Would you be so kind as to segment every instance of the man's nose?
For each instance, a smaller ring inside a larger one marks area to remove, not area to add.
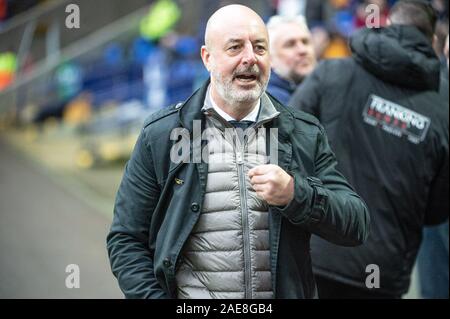
[[[257,60],[257,58],[253,48],[253,46],[249,45],[251,46],[246,46],[243,52],[243,54],[242,61],[244,65],[252,65],[256,64]]]

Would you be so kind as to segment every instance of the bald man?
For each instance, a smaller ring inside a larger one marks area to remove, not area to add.
[[[336,161],[321,127],[315,119],[305,114],[288,109],[264,93],[270,75],[268,35],[264,23],[256,13],[244,6],[232,5],[219,9],[208,21],[201,57],[211,76],[209,81],[186,101],[153,114],[147,119],[125,171],[116,199],[113,222],[106,242],[112,269],[126,298],[237,298],[242,299],[265,298],[314,298],[316,293],[309,251],[309,240],[312,232],[339,245],[353,246],[361,244],[367,236],[369,217],[365,204],[336,170]]]

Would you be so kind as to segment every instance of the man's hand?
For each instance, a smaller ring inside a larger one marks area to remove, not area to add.
[[[258,196],[265,200],[269,205],[276,206],[284,206],[290,203],[294,196],[294,179],[277,165],[261,165],[250,170],[248,174],[253,188],[256,192]]]

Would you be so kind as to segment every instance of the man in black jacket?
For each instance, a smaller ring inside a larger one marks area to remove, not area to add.
[[[339,168],[367,203],[372,219],[370,236],[365,244],[354,249],[339,247],[315,237],[312,241],[313,268],[318,282],[319,298],[399,298],[408,290],[411,273],[420,243],[423,225],[441,224],[448,217],[449,203],[448,195],[449,181],[448,100],[443,100],[438,93],[440,82],[440,63],[432,47],[432,41],[436,16],[430,4],[418,1],[399,1],[390,12],[390,26],[386,28],[362,30],[353,36],[350,42],[353,55],[350,59],[324,61],[294,94],[289,104],[315,115],[323,124],[330,139],[330,144],[339,161]]]
[[[263,21],[254,11],[242,5],[230,5],[219,9],[208,21],[201,53],[204,64],[211,74],[211,80],[184,102],[156,113],[147,119],[127,166],[116,199],[113,221],[107,242],[111,268],[127,298],[312,298],[316,296],[309,246],[311,232],[340,245],[353,246],[361,244],[367,237],[369,214],[364,203],[335,168],[336,160],[330,149],[323,129],[312,116],[285,107],[264,92],[270,72],[268,35]],[[280,137],[274,140],[261,133],[266,131]]]

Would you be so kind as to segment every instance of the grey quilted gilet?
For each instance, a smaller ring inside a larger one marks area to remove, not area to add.
[[[206,124],[209,129],[207,152],[208,156],[208,175],[205,195],[200,217],[183,248],[181,262],[176,273],[177,297],[183,299],[237,298],[235,299],[272,298],[273,294],[270,267],[268,204],[258,197],[251,185],[248,176],[248,171],[255,166],[266,164],[266,138],[264,134],[255,134],[257,130],[249,134],[244,143],[236,135],[233,129],[224,129],[231,127],[205,102]],[[261,101],[261,109],[258,123],[270,120],[278,115],[268,97],[264,94]]]

